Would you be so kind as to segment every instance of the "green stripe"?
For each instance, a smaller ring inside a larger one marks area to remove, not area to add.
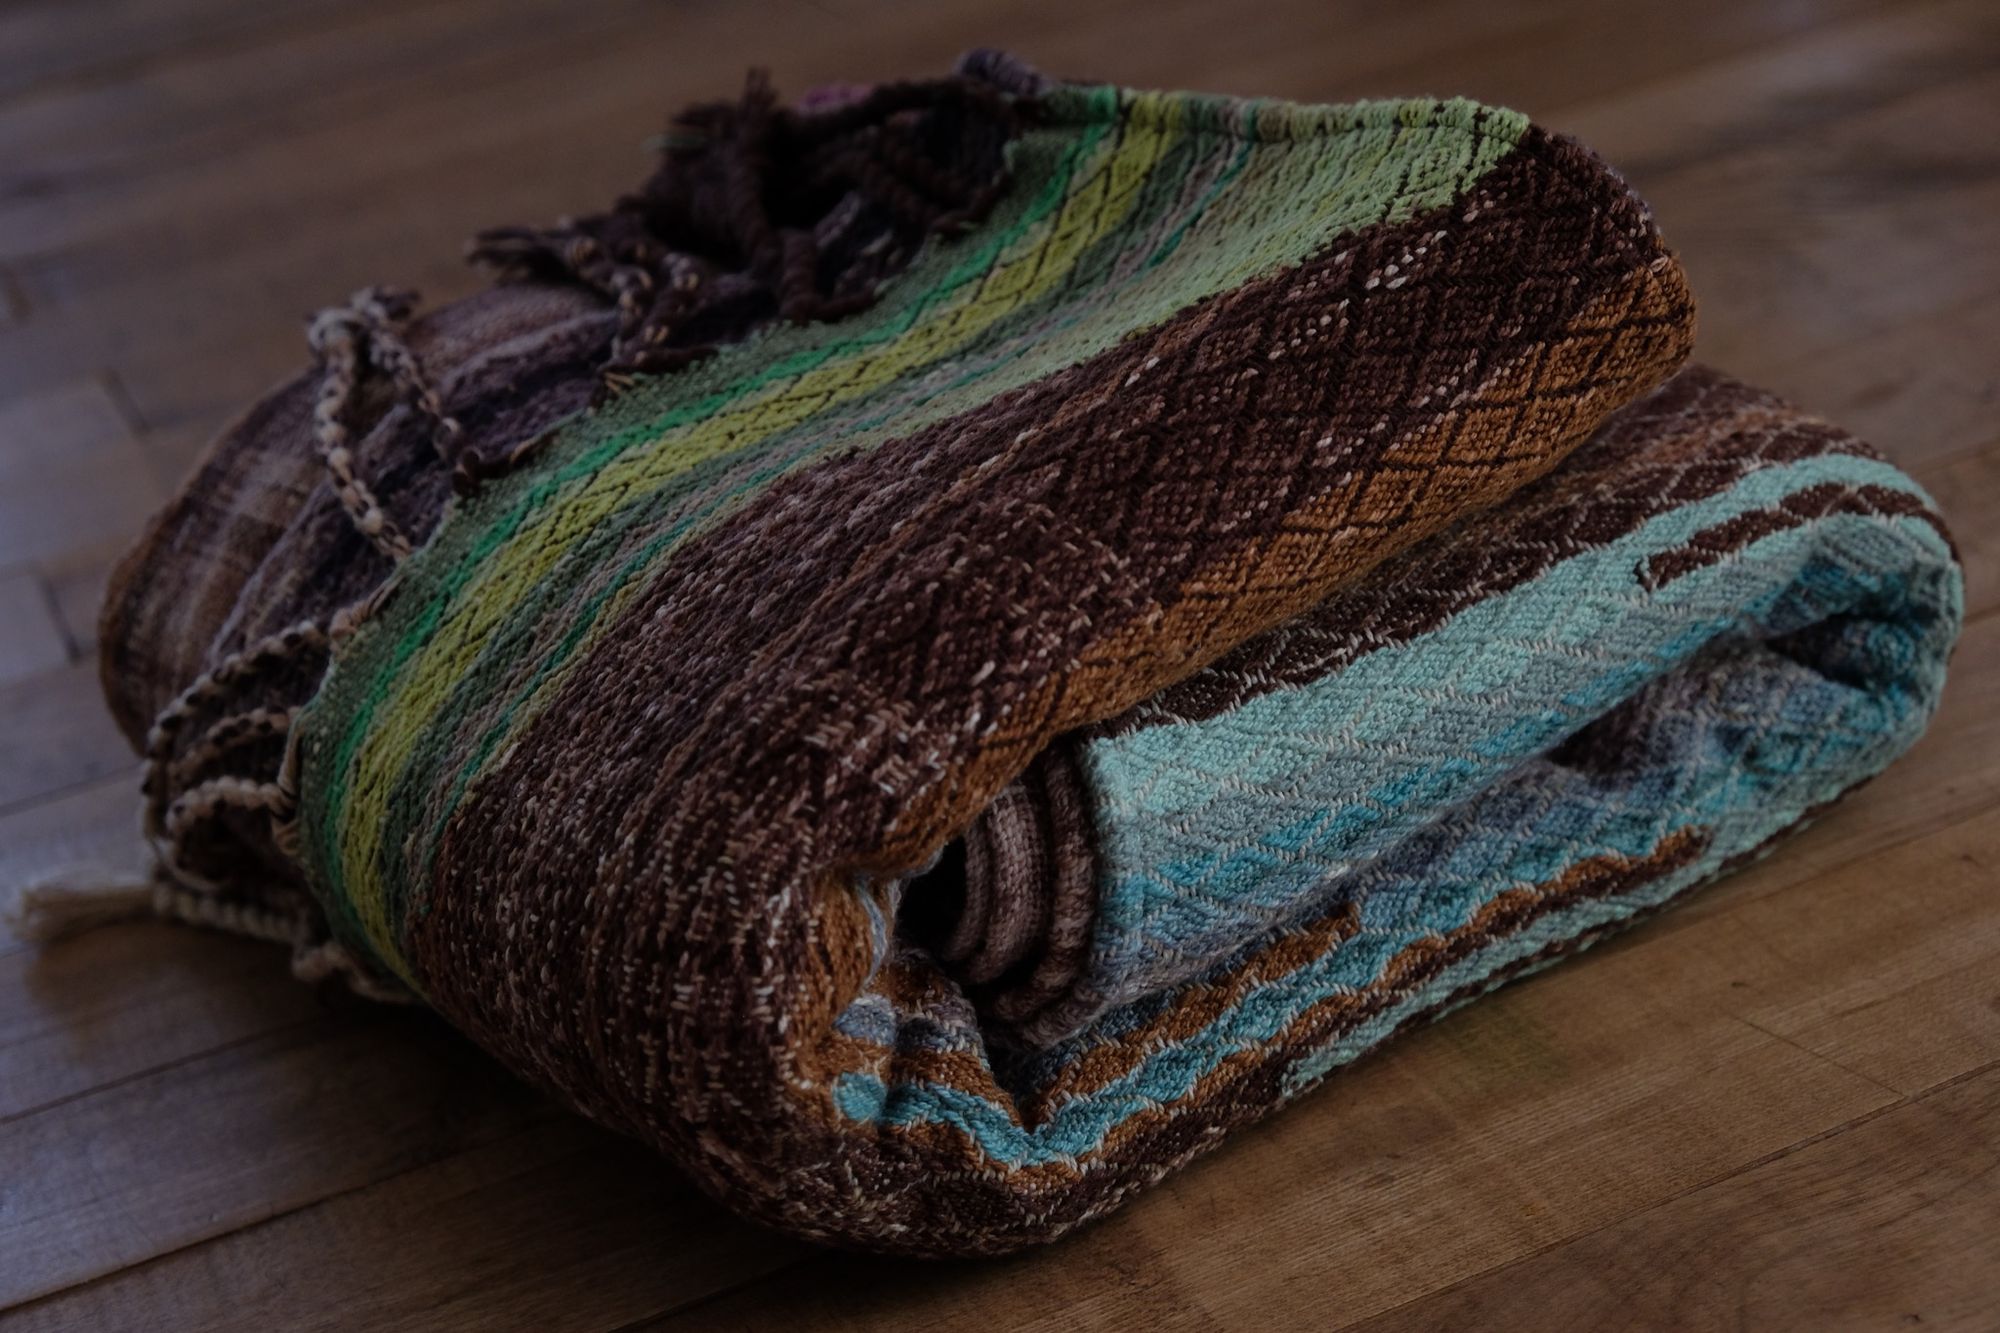
[[[633,445],[711,415],[727,404],[861,347],[889,342],[916,325],[928,301],[921,300],[901,306],[887,301],[842,326],[848,336],[792,354],[658,418],[627,425],[593,446],[591,426],[627,413],[610,412],[570,422],[550,444],[551,459],[582,452],[547,475],[521,478],[526,492],[493,521],[480,525],[475,515],[520,487],[499,486],[451,509],[432,543],[402,570],[405,597],[419,574],[451,562],[427,599],[384,653],[378,641],[391,635],[392,615],[367,625],[349,642],[327,685],[302,716],[301,727],[311,735],[315,722],[341,712],[350,719],[326,768],[312,767],[328,781],[311,784],[326,804],[305,821],[317,851],[316,868],[326,876],[323,886],[350,934],[358,934],[336,844],[350,790],[345,779],[396,674],[435,630],[447,606],[471,578],[474,570],[569,483],[593,475],[603,464]],[[989,270],[1000,253],[1065,202],[1068,170],[1116,125],[1108,117],[1071,142],[1047,186],[1019,216],[951,269],[946,279],[920,294],[954,290]],[[693,371],[752,358],[762,341],[777,341],[792,330],[780,329],[730,348]],[[357,699],[350,692],[356,679],[363,681]],[[1116,90],[1104,89],[1104,99],[1115,100]]]

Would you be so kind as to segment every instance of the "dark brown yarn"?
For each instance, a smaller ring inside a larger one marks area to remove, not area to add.
[[[956,234],[985,216],[1004,187],[998,147],[1013,133],[1015,107],[996,87],[974,77],[885,84],[830,110],[780,107],[764,71],[752,71],[740,100],[697,105],[677,115],[663,141],[662,165],[639,192],[621,198],[610,211],[546,228],[505,227],[480,233],[469,256],[510,276],[575,281],[616,302],[620,321],[594,402],[627,387],[633,375],[667,372],[712,354],[721,333],[771,316],[798,323],[838,319],[872,305],[878,283],[928,233]],[[466,459],[461,484],[503,471],[522,451],[501,459]],[[828,221],[843,207],[867,214],[823,237]]]

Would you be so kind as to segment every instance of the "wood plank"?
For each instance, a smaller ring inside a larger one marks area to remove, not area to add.
[[[1806,8],[1761,4],[1634,5],[1492,6],[1522,20],[1477,33],[1455,25],[1442,45],[1386,67],[1373,67],[1361,80],[1314,90],[1314,96],[1394,95],[1443,90],[1515,108],[1564,128],[1572,107],[1631,97],[1634,92],[1700,70],[1732,65],[1751,52],[1786,51],[1821,31],[1846,32],[1840,21],[1889,9],[1879,0],[1834,0]],[[1262,61],[1231,86],[1261,92],[1286,75],[1314,68],[1318,60],[1303,60],[1290,46],[1262,43]],[[1395,6],[1391,12],[1404,23],[1439,25],[1439,16],[1422,5]],[[1728,92],[1756,89],[1758,75],[1735,75],[1724,84]],[[1351,26],[1351,17],[1329,6],[1326,13]]]
[[[1329,98],[1466,86],[1501,69],[1514,81],[1492,92],[1547,90],[1577,75],[1609,90],[1883,3],[1879,0],[1830,0],[1812,15],[1710,0],[1689,0],[1651,35],[1583,0],[1542,0],[1504,8],[1452,0],[1421,7],[1382,5],[1364,26],[1334,9],[1301,6],[1292,15],[1295,40],[1318,48],[1306,62],[1253,26],[1217,27],[1205,6],[1186,0],[1149,7],[1147,41],[1119,41],[1130,25],[1116,6],[1050,13],[1042,5],[992,0],[933,4],[893,34],[860,33],[838,16],[763,2],[746,15],[662,11],[634,0],[611,0],[582,11],[541,0],[484,0],[478,25],[439,5],[363,6],[368,21],[152,64],[117,83],[0,110],[0,160],[38,158],[34,187],[0,193],[0,227],[21,253],[47,249],[81,228],[124,224],[105,207],[160,188],[196,160],[351,120],[356,112],[435,95],[440,84],[482,79],[531,61],[562,61],[621,42],[625,64],[634,45],[671,36],[682,55],[674,64],[713,81],[700,95],[726,94],[738,70],[754,59],[774,64],[783,79],[892,76],[943,66],[973,38],[1010,47],[1058,72],[1118,62],[1098,74],[1157,85],[1203,79],[1213,88],[1250,94]],[[1438,60],[1471,55],[1466,80],[1439,81]],[[1603,60],[1606,32],[1621,28],[1620,61]],[[275,102],[285,106],[284,116],[252,115]],[[648,114],[655,121],[672,107],[658,102]],[[529,109],[502,105],[497,113],[514,117]]]
[[[213,420],[297,363],[297,315],[359,283],[395,278],[443,300],[475,283],[455,261],[460,239],[480,224],[553,215],[627,187],[642,167],[633,147],[672,104],[719,92],[718,77],[757,56],[772,63],[787,86],[943,66],[974,30],[990,39],[1018,37],[1044,62],[1144,84],[1204,83],[1245,92],[1332,96],[1404,91],[1438,45],[1506,33],[1524,82],[1550,64],[1604,71],[1599,77],[1642,79],[1713,48],[1699,44],[1631,43],[1645,62],[1605,62],[1595,7],[1573,4],[1504,12],[1454,0],[1420,12],[1397,7],[1359,29],[1335,11],[1313,8],[1297,16],[1299,42],[1322,38],[1323,60],[1270,62],[1270,41],[1252,26],[1216,28],[1206,7],[1179,3],[1148,14],[1146,42],[1120,41],[1123,14],[1080,8],[1053,21],[1035,5],[951,5],[891,35],[860,33],[825,14],[787,12],[774,42],[770,7],[650,16],[656,27],[670,23],[679,61],[664,69],[630,60],[625,51],[666,34],[646,26],[606,30],[541,20],[547,36],[529,52],[513,29],[531,22],[526,10],[504,5],[491,25],[513,43],[489,46],[484,32],[440,32],[435,17],[417,16],[408,55],[385,37],[377,58],[347,81],[331,78],[330,41],[315,39],[180,76],[199,90],[286,85],[287,116],[232,115],[183,160],[82,161],[0,217],[0,257],[12,252],[41,318],[34,337],[0,343],[0,380],[74,366],[102,344],[100,329],[146,327],[121,367],[149,424]],[[1741,7],[1708,1],[1684,7],[1691,32],[1727,33]],[[97,146],[120,139],[96,126],[88,141]],[[191,329],[178,312],[199,308],[207,316]],[[1239,69],[1232,57],[1264,52]]]
[[[0,1160],[35,1167],[10,1179],[0,1209],[0,1307],[29,1300],[508,1136],[553,1113],[544,1102],[426,1014],[360,1006],[106,1087],[0,1125]]]
[[[4,267],[0,267],[0,324],[17,323],[25,320],[27,316],[26,298],[15,279]]]
[[[98,618],[110,569],[138,534],[123,534],[94,545],[80,546],[54,559],[38,562],[34,569],[44,587],[69,660],[80,660],[96,652]],[[155,474],[172,481],[178,481],[179,461],[166,454],[155,442],[147,442],[151,459],[162,464]],[[169,478],[167,467],[170,463],[177,474]]]
[[[135,923],[105,928],[38,950],[18,950],[0,956],[0,1062],[9,1072],[0,1087],[0,1123],[46,1109],[87,1093],[321,1017],[325,1009],[313,990],[292,978],[286,950],[262,942],[166,924]]]
[[[1887,332],[2000,289],[2000,252],[1987,243],[1986,216],[2000,204],[2000,163],[1989,152],[2000,124],[2000,10],[1975,2],[1900,7],[1566,114],[1562,122],[1616,164],[1648,200],[1686,264],[1703,309],[1699,355],[1747,378],[1797,392],[1778,372],[1839,348],[1853,348],[1864,335]],[[1913,464],[1964,448],[1964,440],[1923,428],[1897,446],[1898,458]]]
[[[1977,452],[1991,452],[2000,441],[2000,367],[1991,350],[2000,344],[2000,301],[1988,294],[1938,310],[1834,348],[1773,364],[1765,372],[1763,384],[1854,432],[1930,484],[1937,472]],[[1948,506],[1959,505],[1969,518],[1990,512],[1967,503],[1973,498],[1945,490],[1938,492]],[[1960,538],[1977,537],[1985,523],[1960,523]]]
[[[652,7],[633,0],[613,0],[553,24],[549,0],[483,0],[479,24],[468,24],[458,7],[435,0],[403,6],[376,0],[354,8],[354,19],[331,29],[306,25],[249,48],[229,46],[158,63],[117,82],[0,108],[0,142],[23,174],[0,198],[0,252],[16,260],[46,255],[76,241],[119,233],[142,243],[163,241],[156,228],[172,219],[175,199],[197,211],[250,196],[282,199],[303,171],[241,179],[224,201],[190,189],[193,168],[223,166],[254,148],[351,126],[349,156],[368,155],[367,118],[417,112],[405,99],[436,97],[531,63],[538,46],[556,63],[629,34]],[[532,108],[510,107],[502,113],[527,118]]]
[[[1790,1038],[1810,1050],[1846,1052],[1873,1076],[1900,1089],[1920,1088],[1935,1080],[1941,1069],[1971,1067],[1982,1053],[1990,1055],[2000,1038],[2000,988],[1993,959],[1989,955],[1949,970],[1926,969],[1923,979],[1883,978],[1876,988],[1880,994],[1828,1012],[1794,1031]],[[1989,860],[1982,889],[1990,895],[1996,880]],[[1990,854],[1990,848],[1965,855]]]
[[[1733,975],[1734,1011],[1740,1019],[1908,1097],[2000,1059],[2000,876],[1993,850],[2000,845],[2000,809],[1991,809],[1923,838],[1865,859],[1857,870],[1798,880],[1778,891],[1712,894],[1710,915],[1684,927]],[[1614,947],[1641,949],[1658,944],[1636,936]]]
[[[1611,88],[1603,97],[1565,110],[1561,128],[1582,138],[1628,173],[1659,179],[1781,146],[1813,142],[1832,127],[1891,108],[1917,94],[1985,71],[1985,54],[2000,34],[1990,7],[1979,0],[1926,0],[1883,6],[1810,24],[1796,38],[1741,48],[1674,76]]]
[[[132,536],[167,495],[143,449],[99,378],[74,381],[0,405],[0,567],[36,562],[59,562],[79,550]]]
[[[1365,1323],[1371,1333],[1450,1327],[1610,1327],[1879,1329],[1893,1327],[1989,1329],[2000,1312],[1993,1281],[2000,1268],[2000,1069],[1990,1069],[1613,1226]]]
[[[1990,245],[1979,214],[2000,207],[2000,166],[1979,145],[2000,131],[2000,72],[1951,83],[1801,143],[1780,145],[1652,182],[1636,176],[1679,247],[1704,310],[1699,355],[1755,380],[1766,379],[1775,355],[1788,362],[1848,343],[1861,333],[1888,329],[1966,294],[2000,290],[2000,252]],[[1898,457],[1911,466],[1932,459],[1929,431],[1899,442]]]
[[[134,754],[103,705],[94,661],[83,661],[41,672],[0,686],[0,814],[10,813],[44,797],[112,774],[132,771],[135,763]]]
[[[63,664],[69,660],[68,645],[54,610],[50,592],[39,575],[27,569],[0,575],[0,686]]]
[[[645,1150],[566,1117],[211,1243],[120,1272],[12,1314],[10,1328],[34,1330],[144,1328],[169,1309],[184,1326],[261,1333],[272,1328],[337,1327],[378,1329],[471,1330],[617,1327],[695,1302],[798,1260],[805,1247],[750,1227],[703,1198]]]
[[[281,6],[234,0],[96,0],[89,4],[17,3],[0,12],[0,101],[46,94],[51,88],[127,78],[146,65],[219,43],[245,45],[305,21],[334,22],[359,7],[350,0],[296,0]]]
[[[456,260],[469,229],[508,216],[528,221],[629,186],[644,166],[639,147],[671,100],[679,62],[634,61],[631,53],[668,35],[632,31],[633,17],[651,13],[665,30],[685,26],[651,5],[593,6],[559,22],[545,2],[482,6],[482,23],[467,25],[453,6],[383,7],[388,18],[339,32],[308,31],[282,42],[163,66],[129,82],[1,115],[5,139],[41,169],[0,200],[0,245],[36,317],[0,350],[0,387],[29,385],[100,364],[111,330],[128,356],[135,345],[164,350],[185,391],[206,394],[202,428],[303,359],[300,315],[367,281],[415,280],[443,299],[477,282]],[[613,72],[629,114],[578,122],[575,108]],[[170,402],[145,403],[145,418],[155,428],[186,424]],[[453,178],[453,151],[481,164],[474,176]],[[720,27],[748,50],[745,31],[725,14]],[[402,266],[404,254],[428,258],[425,272]],[[691,90],[703,76],[678,75]]]

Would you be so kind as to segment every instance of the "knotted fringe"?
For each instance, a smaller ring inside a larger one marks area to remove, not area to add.
[[[363,619],[383,590],[323,624],[304,620],[251,643],[201,674],[160,711],[146,737],[141,782],[143,832],[154,849],[152,873],[139,877],[83,868],[55,872],[22,887],[9,914],[9,926],[25,941],[48,944],[113,923],[148,918],[179,922],[290,946],[293,975],[310,984],[337,977],[359,996],[404,1004],[415,999],[406,988],[369,970],[331,936],[320,912],[309,902],[290,908],[271,905],[281,895],[249,886],[225,888],[193,869],[187,846],[193,832],[235,813],[273,820],[280,845],[296,810],[290,731],[297,709],[256,707],[218,714],[217,705],[283,667],[317,657],[323,674],[335,643]],[[441,457],[460,434],[400,333],[416,302],[415,294],[368,288],[312,317],[307,339],[324,373],[313,416],[313,436],[335,494],[356,530],[391,561],[405,560],[413,547],[357,472],[349,438],[359,401],[372,376],[387,376],[401,399],[428,422]],[[281,737],[287,740],[278,773],[259,775],[224,767],[239,751]]]
[[[7,925],[23,941],[46,945],[113,924],[149,919],[183,923],[292,947],[291,970],[296,978],[311,985],[337,977],[352,991],[368,999],[389,1003],[413,1003],[415,997],[404,987],[379,978],[359,964],[343,946],[326,936],[324,925],[315,909],[286,912],[243,899],[219,897],[207,888],[193,888],[176,882],[163,864],[148,877],[122,875],[81,867],[56,871],[23,887],[7,914]]]
[[[440,457],[448,457],[450,446],[462,434],[458,421],[446,415],[399,331],[418,302],[415,293],[372,287],[357,291],[346,304],[321,310],[308,324],[308,343],[323,369],[323,381],[313,414],[314,440],[339,500],[360,533],[385,556],[397,562],[411,554],[412,544],[382,508],[375,494],[355,472],[350,437],[353,416],[367,369],[390,378],[402,400],[428,423]]]
[[[619,199],[611,211],[545,228],[505,227],[482,231],[468,248],[468,257],[507,278],[531,276],[579,284],[613,302],[619,317],[609,359],[601,369],[594,407],[625,390],[638,375],[670,371],[712,355],[729,320],[714,318],[724,306],[761,301],[779,318],[796,324],[836,320],[872,306],[881,272],[878,256],[825,254],[816,228],[850,201],[879,209],[889,227],[868,250],[931,233],[957,235],[984,218],[1005,188],[1004,171],[967,170],[968,144],[1011,136],[1018,110],[997,84],[976,76],[882,84],[806,108],[780,106],[765,71],[752,70],[740,100],[696,105],[678,115],[661,141],[662,165],[640,191]],[[487,461],[468,459],[462,470],[476,473]]]

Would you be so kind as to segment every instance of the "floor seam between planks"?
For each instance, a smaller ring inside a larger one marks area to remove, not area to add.
[[[1704,72],[1763,59],[1792,48],[1807,48],[1851,34],[1852,30],[1876,27],[1893,18],[1898,24],[1907,20],[1913,7],[1893,0],[1880,0],[1812,27],[1775,34],[1762,41],[1749,42],[1712,58],[1635,80],[1616,89],[1541,109],[1538,119],[1548,119],[1554,112],[1588,112],[1640,99]],[[1931,93],[1945,84],[1927,85],[1894,96],[1844,107],[1839,112],[1824,119],[1806,121],[1794,127],[1809,132],[1892,105],[1911,96]],[[1929,0],[1914,7],[1918,12],[1947,13],[1973,7],[1972,0]],[[1723,158],[1771,145],[1768,138],[1758,137]],[[1677,162],[1670,165],[1667,174],[1716,161],[1714,156],[1695,162]]]
[[[309,1017],[244,1034],[145,1068],[128,1071],[100,1083],[53,1098],[49,1101],[0,1116],[0,1126],[14,1124],[68,1107],[151,1078],[155,1078],[264,1041],[285,1037],[316,1026],[335,1027],[338,1015],[318,1014]]]
[[[357,1193],[373,1189],[413,1173],[428,1169],[460,1153],[448,1153],[436,1158],[414,1162],[368,1182],[337,1190],[310,1200],[294,1204],[248,1222],[151,1253],[139,1259],[51,1289],[0,1309],[0,1314],[24,1311],[173,1258],[227,1241]],[[476,1146],[490,1149],[527,1134],[545,1125],[552,1116],[544,1111],[534,1111],[523,1124]]]
[[[1526,1249],[1516,1255],[1467,1274],[1455,1280],[1335,1327],[1352,1328],[1468,1286],[1492,1275],[1536,1259],[1626,1223],[1633,1218],[1688,1197],[1860,1127],[1913,1103],[1917,1099],[1898,1094],[1896,1099],[1704,1179],[1607,1218],[1580,1231]]]
[[[132,759],[133,770],[128,773],[100,773],[93,776],[64,782],[30,796],[21,797],[0,804],[0,819],[30,812],[39,807],[69,797],[98,786],[108,786],[115,782],[129,783],[134,794],[134,828],[138,823],[137,801],[139,790],[138,757]]]
[[[397,5],[329,5],[307,17],[295,17],[245,29],[235,28],[209,33],[185,45],[148,53],[136,52],[95,65],[74,69],[44,82],[27,84],[10,93],[0,94],[0,114],[41,102],[103,90],[143,78],[149,73],[179,63],[230,54],[241,54],[301,37],[334,34],[380,21]],[[402,8],[416,7],[412,0],[405,0]]]
[[[1636,1218],[1718,1186],[1864,1126],[1883,1117],[1920,1104],[1957,1085],[1989,1075],[2000,1068],[1998,1059],[1948,1077],[1913,1094],[1895,1094],[1896,1099],[1722,1172],[1709,1179],[1672,1192],[1575,1233],[1532,1248],[1520,1254],[1336,1327],[1350,1329],[1439,1297],[1624,1224]]]
[[[1823,1052],[1813,1050],[1789,1036],[1771,1029],[1739,1014],[1732,1014],[1728,1017],[1765,1037],[1797,1051],[1814,1060],[1839,1070],[1872,1086],[1893,1097],[1901,1098],[1906,1095],[1902,1091],[1842,1062]]]

